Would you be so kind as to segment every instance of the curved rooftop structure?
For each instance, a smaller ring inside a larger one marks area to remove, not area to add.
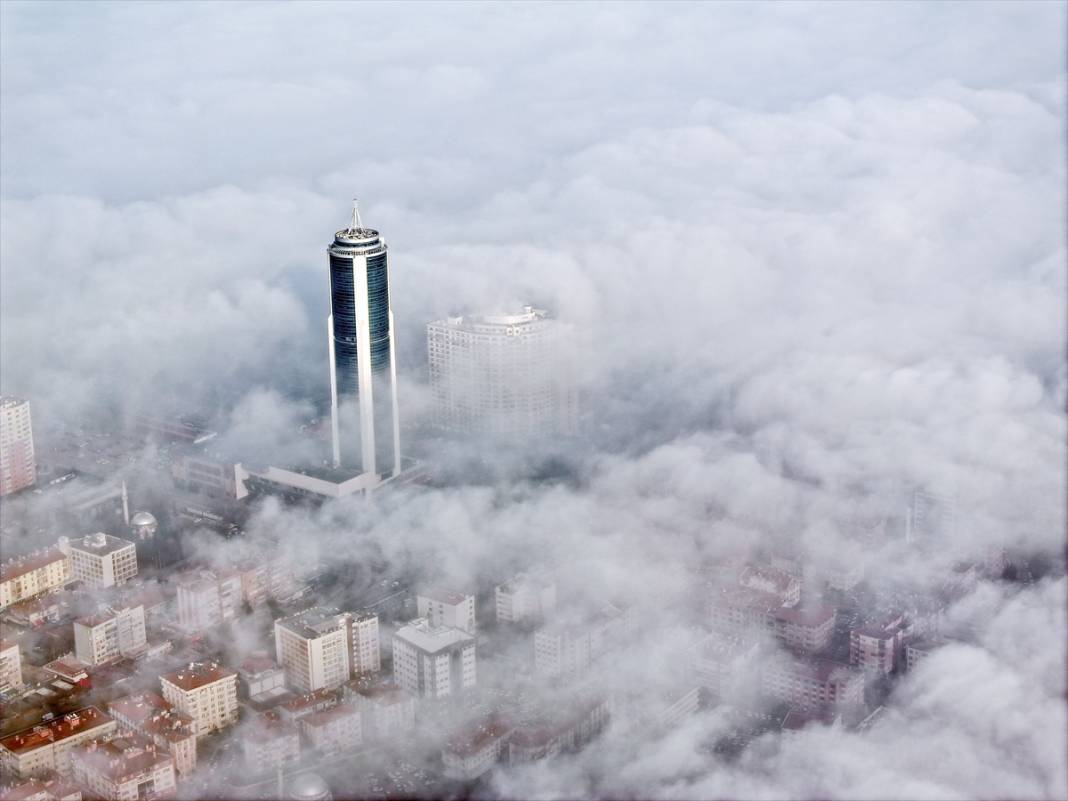
[[[310,772],[298,775],[291,780],[287,789],[286,797],[292,801],[330,801],[332,797],[329,787],[324,779],[317,773]]]

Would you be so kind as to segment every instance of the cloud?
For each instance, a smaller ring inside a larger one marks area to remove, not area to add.
[[[953,561],[1001,546],[1063,559],[1065,362],[1063,5],[773,4],[578,6],[365,6],[1,5],[0,387],[31,399],[40,428],[112,407],[127,424],[138,411],[164,405],[211,407],[231,450],[296,454],[308,443],[298,430],[326,392],[326,245],[355,193],[388,240],[406,438],[415,448],[427,414],[423,325],[443,315],[537,302],[569,321],[583,389],[584,440],[555,447],[571,473],[552,485],[529,480],[539,447],[491,453],[482,441],[455,447],[453,476],[481,460],[490,479],[296,513],[268,503],[249,524],[251,542],[300,543],[296,563],[379,564],[468,588],[524,565],[555,566],[575,605],[623,595],[657,619],[643,650],[619,658],[631,685],[657,672],[640,654],[669,652],[694,634],[692,566],[749,548],[800,550],[812,577],[856,560],[868,576],[934,588]],[[1063,578],[1013,592],[984,583],[952,610],[977,630],[970,643],[941,651],[900,688],[885,719],[866,733],[815,729],[793,739],[768,738],[731,764],[713,760],[701,746],[727,724],[715,709],[662,738],[631,742],[611,733],[578,755],[496,774],[491,791],[508,797],[1063,797]],[[915,486],[955,496],[960,518],[956,536],[931,555],[904,548],[894,529]],[[857,529],[887,520],[884,542],[862,541]]]

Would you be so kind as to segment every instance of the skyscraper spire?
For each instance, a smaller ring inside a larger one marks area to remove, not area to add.
[[[352,216],[352,220],[350,230],[360,230],[363,226],[359,211],[357,198],[353,198],[352,201],[353,205]]]

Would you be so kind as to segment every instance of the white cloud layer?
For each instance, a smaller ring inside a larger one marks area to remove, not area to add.
[[[915,485],[953,493],[967,513],[956,551],[974,554],[996,544],[1063,556],[1065,463],[1064,5],[1051,3],[585,4],[6,4],[0,5],[0,179],[0,387],[33,400],[36,420],[71,418],[96,403],[116,402],[127,414],[163,399],[191,404],[224,397],[235,413],[231,442],[261,445],[264,426],[292,428],[325,387],[326,245],[354,193],[390,243],[399,359],[417,414],[424,322],[449,313],[534,300],[574,323],[585,366],[587,430],[595,448],[578,488],[472,489],[425,493],[383,510],[357,532],[338,509],[311,523],[271,512],[261,525],[308,529],[307,546],[369,548],[399,562],[419,558],[460,581],[520,559],[531,550],[530,531],[545,552],[591,570],[608,592],[642,575],[671,615],[687,602],[672,591],[673,568],[747,539],[796,537],[816,568],[851,548],[855,511],[899,513],[903,491]],[[824,731],[757,749],[736,764],[710,766],[694,745],[720,723],[710,714],[636,754],[611,737],[571,760],[500,776],[494,790],[511,797],[627,797],[1053,798],[1065,796],[1064,581],[1052,580],[1005,598],[989,587],[976,594],[981,641],[939,654],[900,689],[893,713],[864,735]],[[945,564],[923,564],[894,547],[856,557],[934,583]]]

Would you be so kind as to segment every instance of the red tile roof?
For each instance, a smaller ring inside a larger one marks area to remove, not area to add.
[[[51,548],[41,552],[10,560],[0,566],[0,582],[6,582],[26,574],[50,564],[67,558],[65,554],[57,548]]]
[[[72,760],[80,762],[92,771],[116,783],[123,783],[149,772],[154,771],[167,762],[173,762],[173,757],[166,751],[160,751],[145,737],[134,734],[127,734],[108,741],[94,741],[76,746],[71,753]]]
[[[95,707],[87,707],[15,733],[0,739],[0,746],[13,753],[20,754],[27,753],[43,746],[63,740],[81,733],[109,724],[113,719]]]
[[[192,663],[187,668],[162,675],[161,679],[185,691],[193,690],[230,677],[236,677],[236,672],[227,668],[214,664]]]

